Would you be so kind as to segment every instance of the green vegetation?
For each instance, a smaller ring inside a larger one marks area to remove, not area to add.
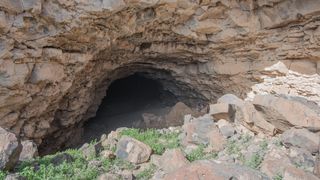
[[[273,180],[282,180],[283,178],[283,176],[279,173],[277,174],[273,177]]]
[[[204,152],[205,146],[203,145],[201,145],[199,146],[191,152],[192,153],[187,154],[186,158],[191,162],[196,161],[194,160],[209,159],[213,159],[217,157],[217,153],[206,153]]]
[[[0,170],[0,180],[4,180],[6,176],[6,173]]]
[[[262,155],[258,153],[254,153],[256,154],[252,155],[250,159],[245,161],[244,164],[249,167],[256,169],[258,169],[258,168],[262,162],[263,160],[263,155]]]
[[[239,140],[231,139],[228,140],[227,143],[226,147],[227,151],[227,152],[229,155],[234,154],[238,154],[240,156],[242,155],[238,153],[240,153],[241,147],[242,145],[245,148],[249,146],[249,143],[252,138],[250,135],[246,134],[240,136]]]
[[[245,165],[255,169],[258,169],[264,158],[265,154],[268,149],[268,142],[265,138],[260,144],[259,146],[260,148],[258,152],[253,154],[250,158],[250,159],[244,161],[244,163]]]
[[[135,165],[127,161],[117,158],[113,159],[102,159],[102,161],[103,169],[107,172],[112,171],[117,169],[128,170],[133,170],[135,167]]]
[[[155,129],[148,129],[144,131],[142,131],[138,129],[128,128],[130,129],[125,129],[120,132],[121,136],[128,136],[136,139],[150,146],[154,152],[155,154],[159,154],[162,155],[166,148],[167,149],[171,149],[176,148],[180,146],[180,142],[178,137],[179,133],[172,132],[170,133],[161,133]]]
[[[149,167],[138,174],[137,173],[136,179],[139,180],[146,180],[151,179],[154,174],[156,170],[156,166],[153,164],[151,164],[150,167]]]
[[[18,173],[29,180],[40,180],[44,179],[48,180],[59,179],[95,179],[98,175],[98,171],[95,169],[90,167],[87,161],[79,150],[67,150],[67,151],[53,155],[50,155],[42,157],[30,162],[25,162],[18,166]],[[60,163],[56,163],[55,159],[60,155],[61,156],[66,155],[71,158],[62,159]]]

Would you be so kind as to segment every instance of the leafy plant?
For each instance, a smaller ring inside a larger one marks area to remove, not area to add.
[[[150,167],[149,167],[138,174],[137,173],[136,179],[139,180],[146,180],[151,179],[154,174],[156,170],[156,166],[153,164],[151,164]]]
[[[282,180],[283,178],[283,176],[279,173],[277,174],[273,177],[273,180]]]
[[[47,179],[45,180],[64,179],[69,179],[73,180],[78,179],[94,179],[98,176],[98,172],[95,168],[88,166],[88,163],[82,155],[81,151],[77,150],[70,150],[63,152],[71,156],[73,160],[70,162],[64,161],[59,164],[54,164],[53,159],[63,153],[58,153],[54,155],[50,155],[39,158],[33,161],[23,163],[19,166],[17,170],[19,174],[29,180],[40,180]]]
[[[213,159],[217,157],[217,153],[213,152],[214,153],[206,153],[204,152],[205,146],[206,145],[201,145],[199,146],[188,154],[187,154],[186,158],[191,162],[196,160],[207,159]]]
[[[252,155],[250,159],[246,161],[245,162],[244,164],[252,168],[257,169],[258,169],[258,168],[262,162],[263,160],[263,155],[262,155],[258,153],[254,153],[256,154]]]
[[[227,152],[229,155],[234,154],[236,154],[240,152],[240,148],[238,144],[237,145],[236,140],[228,140],[227,143],[226,148]]]
[[[199,146],[191,152],[192,153],[187,154],[186,158],[191,162],[197,160],[201,159],[205,156],[204,149],[204,145],[201,145]]]
[[[179,135],[180,134],[175,132],[165,133],[161,133],[155,129],[148,129],[144,131],[140,131],[139,129],[128,128],[121,131],[120,134],[122,136],[128,136],[138,140],[150,146],[154,152],[155,154],[159,154],[162,155],[166,148],[167,149],[171,149],[176,148],[180,146]]]
[[[5,172],[0,170],[0,180],[4,180],[6,177],[6,173]]]
[[[268,143],[266,139],[265,139],[260,143],[260,147],[262,151],[266,151],[268,148]]]

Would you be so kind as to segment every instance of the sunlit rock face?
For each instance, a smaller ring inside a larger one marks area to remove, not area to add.
[[[81,126],[84,121],[94,116],[109,84],[114,80],[142,71],[149,77],[160,81],[164,87],[183,100],[190,99],[213,102],[224,93],[233,93],[244,98],[259,93],[291,94],[288,88],[293,88],[295,95],[309,97],[313,100],[319,102],[320,88],[314,88],[313,84],[319,86],[320,60],[320,4],[318,0],[112,0],[44,0],[0,0],[0,126],[10,129],[24,139],[32,139],[43,146],[54,142],[57,147],[77,138],[74,134],[81,133]],[[283,88],[278,83],[274,91],[273,80],[283,83]],[[305,77],[307,82],[299,85],[301,77]],[[257,84],[263,84],[263,89],[258,88]],[[288,86],[286,79],[287,75],[290,80]],[[282,66],[273,67],[281,62]]]

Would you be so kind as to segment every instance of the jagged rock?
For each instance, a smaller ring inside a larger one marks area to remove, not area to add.
[[[312,153],[315,153],[319,151],[320,139],[319,135],[316,134],[311,132],[306,129],[299,129],[291,128],[291,129],[286,131],[282,134],[281,139],[282,143],[286,146],[289,147],[293,146],[303,148],[307,150]]]
[[[290,148],[290,152],[289,154],[290,158],[294,164],[298,164],[300,166],[304,167],[304,168],[309,170],[312,171],[315,166],[315,160],[312,155],[308,150],[301,148],[292,147]]]
[[[285,171],[283,176],[283,180],[316,180],[320,179],[318,178],[312,174],[292,166],[288,166],[290,167],[287,167]]]
[[[80,149],[79,149],[82,153],[84,157],[88,159],[95,158],[100,150],[102,149],[101,144],[102,143],[91,144],[85,143],[85,145],[84,143]]]
[[[178,149],[172,149],[170,150],[166,150],[162,156],[160,157],[159,162],[159,167],[167,173],[169,173],[178,169],[179,168],[184,166],[188,164],[189,163],[187,159],[184,156],[182,152]]]
[[[223,136],[227,138],[233,136],[235,132],[235,130],[233,126],[227,121],[223,119],[221,119],[216,123],[219,128],[220,131]]]
[[[179,126],[183,124],[184,118],[185,115],[190,114],[194,115],[194,113],[192,109],[191,109],[183,103],[182,102],[178,102],[175,106],[172,107],[170,112],[165,116],[166,126]]]
[[[266,120],[272,124],[278,129],[282,131],[287,131],[290,127],[297,126],[309,128],[320,128],[320,115],[319,117],[320,108],[302,101],[295,98],[285,97],[277,97],[270,95],[259,95],[254,97],[253,103],[255,107],[263,116]]]
[[[124,159],[130,162],[138,164],[141,163],[148,161],[152,151],[150,147],[143,143],[139,141],[129,137],[122,137],[119,141],[117,146],[116,155],[119,158]]]
[[[264,160],[263,161],[261,164],[261,166],[260,170],[271,178],[272,178],[280,174],[282,176],[285,170],[288,166],[292,165],[292,163],[290,159],[286,153],[283,150],[279,149],[272,149],[264,156]]]
[[[107,137],[101,138],[101,146],[106,149],[110,149],[115,148],[118,142],[119,132],[120,131],[111,131],[108,135]]]
[[[216,101],[219,103],[231,104],[233,105],[240,106],[240,107],[244,105],[244,101],[236,96],[237,95],[230,94],[226,94],[222,96]]]
[[[259,172],[243,166],[239,165],[233,165],[219,164],[212,161],[204,160],[200,161],[196,161],[177,170],[173,172],[166,175],[164,179],[168,180],[175,179],[199,179],[200,177],[206,179],[230,179],[234,178],[241,179],[270,179],[266,177],[266,176]]]
[[[274,125],[270,124],[262,115],[260,112],[258,112],[250,102],[246,102],[241,106],[237,106],[235,107],[236,111],[235,116],[235,120],[250,130],[257,133],[260,132],[262,132],[269,135],[273,135],[276,133],[276,129]]]
[[[19,160],[22,161],[30,160],[36,157],[37,155],[38,157],[38,150],[37,146],[33,141],[27,140],[21,142],[22,146],[22,150],[20,154]]]
[[[226,143],[226,140],[221,133],[214,123],[210,115],[206,115],[201,117],[196,118],[192,118],[188,121],[185,122],[183,126],[183,135],[182,141],[183,145],[187,146],[191,144],[199,145],[202,144],[209,145],[212,149],[214,151],[219,151],[223,149]]]
[[[20,142],[13,133],[11,133],[0,127],[0,170],[9,170],[13,168],[18,161],[19,160],[19,156],[21,152],[22,148],[22,146]]]
[[[221,119],[225,119],[231,121],[233,120],[234,116],[234,110],[232,106],[229,104],[221,103],[219,104],[211,104],[209,108],[209,114],[217,121]]]

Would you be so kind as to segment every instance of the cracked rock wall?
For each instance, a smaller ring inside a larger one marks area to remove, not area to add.
[[[72,133],[81,132],[81,123],[94,115],[111,81],[135,72],[166,71],[172,78],[164,78],[164,84],[179,84],[178,88],[171,89],[174,93],[195,91],[191,95],[204,100],[213,101],[223,93],[233,93],[244,98],[255,84],[263,83],[266,75],[273,78],[277,77],[279,73],[271,73],[265,69],[280,62],[289,70],[302,74],[313,75],[316,79],[315,83],[319,82],[320,64],[320,4],[318,0],[91,0],[0,0],[0,126],[10,129],[24,139],[32,139],[44,146],[55,140],[57,146],[64,145]],[[296,81],[290,86],[296,88],[300,81]],[[273,83],[264,83],[269,87]],[[296,77],[289,74],[290,79]]]

